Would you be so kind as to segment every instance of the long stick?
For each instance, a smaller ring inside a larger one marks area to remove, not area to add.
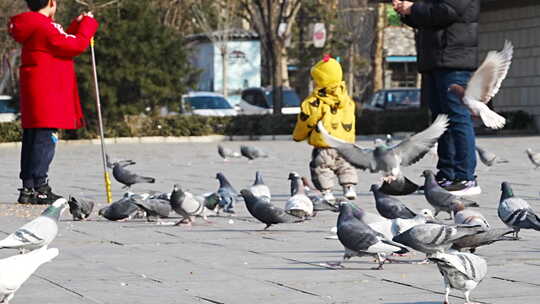
[[[95,55],[94,48],[94,38],[92,37],[90,42],[92,62],[94,81],[96,93],[96,103],[98,118],[101,146],[102,161],[103,165],[105,183],[107,202],[112,203],[111,183],[108,171],[107,172],[106,156],[103,125],[101,110],[100,95],[97,74]]]

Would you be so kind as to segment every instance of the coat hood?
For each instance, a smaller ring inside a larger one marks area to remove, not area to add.
[[[343,74],[342,69],[340,63],[336,60],[325,55],[325,58],[312,67],[311,71],[311,75],[316,84],[317,88],[321,88],[334,87],[338,85],[342,82],[342,78]]]
[[[8,29],[11,36],[18,42],[22,44],[30,37],[31,37],[35,30],[38,29],[38,25],[43,23],[45,21],[51,21],[51,19],[45,16],[40,13],[34,12],[25,12],[12,17],[8,25]]]

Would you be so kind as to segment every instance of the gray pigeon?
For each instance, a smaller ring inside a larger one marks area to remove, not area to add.
[[[113,221],[117,221],[121,220],[128,219],[135,213],[141,209],[137,206],[134,202],[130,195],[127,192],[121,199],[103,208],[98,211],[98,215],[99,215],[109,220]]]
[[[218,145],[218,154],[226,161],[230,158],[238,158],[242,156],[237,152],[235,152],[230,149],[226,148],[221,145]]]
[[[476,145],[476,149],[480,158],[481,162],[485,165],[489,167],[493,166],[495,164],[504,163],[508,163],[509,161],[505,159],[499,158],[498,156],[493,153],[486,150]]]
[[[479,225],[487,231],[490,227],[490,226],[487,220],[481,213],[471,209],[465,207],[463,202],[458,201],[452,204],[452,208],[453,216],[455,224],[472,225]]]
[[[421,175],[425,177],[424,190],[424,194],[428,203],[434,207],[435,211],[434,215],[437,216],[440,211],[448,212],[452,217],[453,215],[451,211],[452,204],[458,202],[463,202],[465,207],[479,207],[478,203],[473,201],[462,198],[455,195],[443,188],[436,182],[435,176],[433,172],[429,170],[425,170]]]
[[[403,219],[410,219],[415,217],[416,213],[411,210],[399,200],[383,193],[379,189],[379,185],[373,184],[370,189],[374,195],[376,208],[379,213],[382,216],[388,219],[402,218]]]
[[[464,237],[454,242],[451,248],[457,250],[461,251],[464,249],[469,249],[471,253],[474,253],[478,247],[491,244],[498,241],[509,240],[515,240],[515,238],[507,236],[509,234],[514,232],[514,229],[504,228],[494,228],[477,234]]]
[[[138,195],[134,195],[132,198],[133,202],[146,213],[147,221],[152,222],[159,221],[159,218],[167,218],[172,210],[171,205],[169,201],[159,199],[151,198],[145,198],[145,199]]]
[[[259,158],[266,158],[268,157],[267,153],[262,150],[258,147],[252,146],[241,145],[240,152],[241,150],[241,155],[249,159],[249,160],[253,160]]]
[[[534,153],[532,149],[528,148],[526,151],[527,154],[530,160],[535,167],[536,170],[539,166],[540,168],[540,153],[535,152]]]
[[[417,225],[402,233],[394,237],[393,241],[397,242],[429,255],[439,252],[446,252],[452,245],[452,243],[466,236],[477,234],[485,230],[479,226],[468,226],[462,225],[452,226],[428,223],[426,224]]]
[[[389,181],[384,181],[379,190],[387,195],[402,196],[411,194],[419,190],[419,186],[415,183],[403,175],[402,177],[395,180]]]
[[[16,255],[0,260],[0,269],[2,270],[0,273],[0,303],[8,304],[13,297],[15,293],[32,274],[43,264],[52,260],[59,254],[59,250],[56,248],[48,248],[45,246],[28,253]]]
[[[220,209],[227,213],[235,213],[234,209],[234,205],[236,201],[236,196],[238,196],[238,193],[222,173],[217,173],[216,178],[219,182],[219,187],[217,191],[218,199],[218,214]]]
[[[134,161],[128,160],[124,160],[122,161],[115,162],[112,164],[113,168],[113,177],[119,182],[125,185],[125,188],[131,189],[130,188],[133,184],[142,183],[155,183],[155,178],[141,176],[131,172],[124,168],[131,165],[136,164]]]
[[[31,251],[50,244],[54,239],[58,232],[58,219],[67,207],[67,200],[64,198],[60,198],[44,210],[41,215],[21,227],[7,237],[0,241],[0,249],[17,249],[22,252]]]
[[[253,184],[249,189],[254,195],[258,197],[266,200],[269,201],[271,200],[271,195],[269,187],[265,184],[263,180],[262,175],[259,171],[256,171],[256,173],[255,180]]]
[[[394,253],[403,254],[409,252],[406,248],[388,239],[381,234],[377,232],[361,220],[362,216],[363,210],[359,208],[353,208],[348,202],[342,202],[339,207],[340,211],[337,222],[337,234],[339,240],[345,248],[344,261],[354,256],[362,256],[367,255],[376,257],[379,265],[376,269],[383,269],[383,265],[387,255]]]
[[[93,210],[95,203],[92,201],[80,198],[78,199],[72,196],[70,196],[68,202],[69,206],[69,210],[73,217],[73,221],[78,221],[87,219],[91,214]]]
[[[267,225],[264,230],[268,229],[272,225],[283,223],[289,223],[302,222],[303,219],[294,216],[287,213],[282,209],[266,201],[255,196],[248,189],[242,189],[241,192],[247,207],[249,213],[258,220]]]
[[[532,229],[540,231],[540,219],[536,213],[524,199],[517,197],[515,197],[509,183],[503,182],[501,185],[501,191],[502,191],[498,208],[498,216],[507,226],[514,229],[516,240],[518,236],[520,229]]]
[[[318,129],[329,146],[335,148],[340,154],[344,158],[355,167],[364,170],[369,169],[371,173],[383,172],[383,179],[387,181],[400,180],[404,178],[401,172],[401,166],[409,166],[419,161],[437,141],[440,136],[446,131],[449,122],[447,115],[439,115],[435,120],[430,127],[408,138],[393,146],[387,146],[383,144],[377,146],[373,149],[365,149],[353,144],[334,137],[326,130],[321,122],[318,123]]]
[[[339,212],[339,208],[334,204],[325,199],[322,193],[318,190],[312,186],[306,177],[302,176],[301,180],[303,183],[306,194],[312,202],[313,206],[313,210],[314,212],[313,216],[316,216],[316,212],[326,211]]]
[[[176,225],[185,224],[191,225],[192,221],[191,216],[201,215],[206,222],[207,218],[205,214],[205,208],[204,201],[199,199],[189,192],[186,192],[181,189],[179,185],[175,184],[171,193],[170,199],[170,203],[173,210],[183,218],[180,221],[176,223]]]
[[[445,291],[444,303],[449,304],[449,295],[452,288],[457,289],[463,292],[466,300],[466,304],[475,304],[470,301],[470,292],[483,280],[487,273],[487,262],[482,258],[470,253],[454,252],[456,253],[437,253],[428,258],[430,260],[436,263],[444,279]]]

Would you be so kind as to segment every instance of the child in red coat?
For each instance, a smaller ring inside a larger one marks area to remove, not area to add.
[[[10,35],[22,45],[20,76],[20,104],[23,133],[20,177],[23,185],[18,199],[18,203],[50,204],[61,197],[52,192],[47,179],[49,166],[54,156],[57,129],[76,129],[81,127],[83,117],[77,87],[73,58],[84,52],[89,45],[90,40],[97,30],[98,24],[91,13],[82,14],[74,20],[66,31],[54,21],[57,5],[55,0],[26,0],[30,11],[12,17],[8,27]]]

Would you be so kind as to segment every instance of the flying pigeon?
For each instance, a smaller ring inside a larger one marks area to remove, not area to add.
[[[268,157],[267,153],[262,150],[258,147],[252,146],[241,145],[240,152],[241,150],[241,155],[249,159],[249,160],[253,160],[259,158],[266,158]]]
[[[383,179],[389,182],[396,180],[403,180],[404,176],[401,172],[401,166],[409,166],[415,163],[421,159],[437,141],[447,128],[449,119],[446,115],[439,115],[435,120],[430,127],[410,137],[405,139],[398,144],[392,146],[380,145],[372,149],[365,149],[337,138],[330,135],[321,122],[318,123],[318,129],[321,133],[329,146],[335,148],[340,154],[344,158],[355,167],[364,170],[369,169],[371,173],[383,172]]]
[[[453,216],[455,224],[472,225],[479,225],[485,230],[489,230],[490,226],[487,220],[481,213],[471,209],[465,207],[463,202],[458,201],[453,203],[451,207],[452,208]]]
[[[23,254],[13,256],[0,260],[0,303],[8,304],[13,297],[15,293],[30,276],[43,264],[52,260],[59,254],[59,250],[56,248],[52,248],[48,249],[45,245],[39,249]]]
[[[237,152],[235,152],[230,149],[226,148],[221,145],[218,145],[218,152],[221,157],[226,161],[229,159],[227,158],[238,158],[242,156]]]
[[[99,215],[109,220],[113,221],[117,221],[131,218],[136,212],[140,210],[138,206],[134,202],[129,193],[126,193],[121,199],[103,208],[98,211],[98,215]]]
[[[540,168],[540,153],[535,152],[534,153],[532,149],[528,148],[526,151],[527,154],[530,160],[535,167],[536,170],[539,166]]]
[[[517,240],[520,229],[532,229],[540,231],[540,219],[536,213],[524,199],[517,197],[515,197],[509,183],[503,182],[501,185],[501,191],[502,191],[498,208],[498,216],[507,226],[514,229],[515,237]]]
[[[306,195],[303,183],[299,175],[295,172],[291,172],[288,179],[291,181],[291,192],[295,194],[290,197],[287,201],[284,208],[286,212],[298,217],[302,218],[309,217],[313,216],[313,204],[310,198]]]
[[[515,240],[515,238],[507,236],[515,231],[510,228],[493,228],[477,234],[464,237],[456,241],[454,241],[451,248],[457,250],[461,251],[464,249],[469,249],[471,253],[474,253],[478,247],[491,244],[498,241],[509,240]]]
[[[429,170],[424,170],[421,176],[425,177],[424,190],[424,194],[429,204],[435,208],[435,216],[437,216],[440,211],[448,212],[452,217],[453,215],[451,211],[452,204],[458,202],[463,202],[465,207],[479,207],[478,203],[473,201],[458,197],[453,194],[440,186],[436,181],[435,176],[433,172]]]
[[[17,249],[22,252],[31,251],[41,247],[49,245],[55,238],[58,232],[58,225],[57,225],[59,218],[67,207],[67,200],[64,198],[60,198],[44,210],[41,215],[21,227],[4,239],[0,241],[0,249]]]
[[[325,199],[322,193],[310,184],[306,177],[302,176],[301,180],[304,185],[304,189],[307,195],[312,202],[313,206],[313,216],[315,216],[317,212],[324,211],[328,211],[339,212],[339,208],[334,204]],[[290,195],[294,195],[293,189]],[[292,187],[292,180],[291,185]]]
[[[68,202],[69,206],[69,210],[73,217],[73,221],[78,221],[87,219],[91,214],[93,210],[95,203],[92,201],[80,198],[78,199],[72,196],[70,196]]]
[[[255,180],[253,184],[249,189],[254,195],[262,199],[266,199],[268,201],[272,200],[271,199],[271,195],[269,187],[265,184],[263,180],[262,175],[259,171],[256,171]]]
[[[402,196],[411,194],[419,190],[419,186],[406,177],[404,176],[395,180],[389,181],[385,180],[381,186],[379,190],[384,193],[388,195],[398,196]]]
[[[498,92],[502,82],[505,78],[509,70],[513,54],[513,46],[509,41],[505,41],[504,49],[500,52],[494,51],[490,51],[481,65],[474,73],[467,84],[466,89],[457,84],[453,84],[447,89],[457,95],[468,108],[474,116],[479,116],[487,127],[494,129],[501,129],[506,123],[505,118],[491,110],[487,105]]]
[[[339,240],[345,248],[344,261],[354,256],[361,256],[368,255],[376,257],[379,265],[376,269],[382,269],[387,255],[394,253],[403,254],[409,252],[406,248],[388,239],[383,235],[375,231],[367,224],[357,217],[362,216],[363,210],[359,208],[356,209],[356,217],[353,212],[353,208],[348,202],[342,202],[339,207],[340,211],[337,222],[337,234]]]
[[[481,226],[472,226],[464,225],[452,226],[430,223],[425,224],[417,225],[402,233],[394,237],[393,240],[394,241],[429,255],[439,252],[445,252],[451,247],[453,242],[458,240],[463,237],[476,234],[485,231]]]
[[[399,200],[383,193],[379,189],[379,185],[373,184],[370,189],[373,193],[375,199],[375,203],[377,211],[384,217],[388,219],[393,219],[398,218],[407,219],[414,218],[417,214],[411,210]]]
[[[153,198],[144,198],[138,195],[132,196],[133,203],[143,210],[146,214],[147,220],[149,222],[159,221],[159,218],[164,218],[168,217],[172,209],[169,201]]]
[[[509,161],[505,159],[499,158],[498,156],[493,153],[486,150],[476,145],[476,149],[478,153],[480,159],[483,164],[489,167],[493,166],[494,164],[503,163],[508,163]]]
[[[130,189],[133,184],[142,183],[155,183],[155,178],[149,177],[140,176],[124,168],[137,163],[133,161],[129,160],[125,160],[112,163],[113,169],[113,176],[119,183],[124,184],[126,188]]]
[[[444,303],[449,304],[449,294],[452,288],[457,289],[463,292],[465,296],[466,304],[475,304],[470,301],[470,292],[483,280],[487,273],[487,264],[484,259],[474,254],[457,252],[453,253],[443,253],[439,252],[429,257],[430,260],[436,263],[444,279],[445,289]]]
[[[282,209],[266,201],[255,196],[248,190],[244,188],[241,192],[247,207],[249,213],[258,220],[267,225],[263,230],[267,230],[271,225],[282,223],[289,223],[300,222],[304,220],[287,213]]]
[[[204,204],[204,198],[202,199],[195,196],[192,193],[182,190],[179,185],[175,184],[171,193],[170,204],[173,210],[183,218],[180,221],[176,223],[176,225],[185,224],[191,225],[192,221],[191,216],[195,216],[198,215],[202,216],[205,221],[208,221],[205,212],[206,208]]]
[[[218,213],[222,208],[225,213],[235,213],[234,209],[234,205],[236,201],[236,197],[238,193],[232,186],[226,178],[222,173],[217,173],[216,178],[219,182],[219,187],[216,193],[217,193],[219,202],[218,203]]]

